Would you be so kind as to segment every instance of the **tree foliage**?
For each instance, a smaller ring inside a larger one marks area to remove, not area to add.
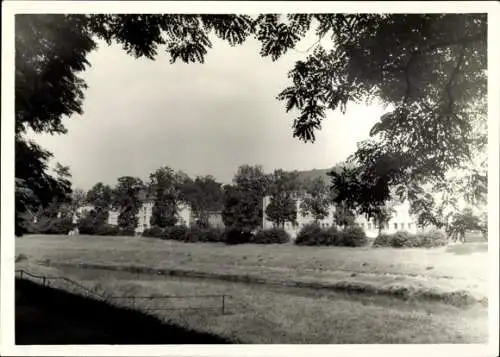
[[[124,176],[119,178],[118,177],[118,182],[113,192],[113,206],[119,210],[118,222],[118,226],[125,231],[134,231],[138,223],[137,215],[142,204],[139,196],[140,192],[144,190],[144,185],[141,179],[129,176]]]
[[[287,172],[281,169],[277,169],[272,174],[268,176],[268,184],[267,192],[270,196],[270,201],[266,209],[266,217],[278,227],[283,227],[285,223],[289,222],[295,224],[297,216],[297,212],[296,195],[301,186],[298,177],[298,172]]]
[[[164,167],[157,170],[150,175],[149,191],[154,201],[151,220],[150,224],[156,226],[163,228],[170,226],[174,226],[177,222],[178,205],[181,197],[180,191],[181,179],[175,171],[168,167]]]
[[[89,226],[94,225],[101,226],[106,224],[109,215],[109,211],[112,206],[114,198],[114,193],[112,188],[108,185],[99,182],[92,187],[86,194],[86,202],[92,205],[92,209],[90,213],[92,220],[91,218]]]
[[[452,220],[447,229],[447,233],[452,239],[462,241],[460,242],[465,242],[465,234],[467,231],[474,230],[483,231],[484,227],[479,216],[475,215],[471,208],[466,208],[463,210],[453,215]]]
[[[297,217],[297,209],[296,200],[292,198],[290,194],[286,193],[283,193],[278,195],[274,195],[270,197],[270,201],[266,209],[266,216],[268,220],[274,223],[276,227],[284,227],[285,223],[289,222],[295,225]]]
[[[260,165],[241,165],[238,169],[233,179],[233,185],[228,185],[224,187],[224,208],[222,214],[224,223],[226,227],[233,227],[241,230],[250,231],[256,228],[261,224],[263,217],[263,210],[262,203],[269,186],[268,184],[269,180]]]
[[[356,217],[352,210],[348,208],[343,204],[339,204],[335,206],[334,219],[335,224],[340,227],[346,228],[347,227],[353,226],[355,223],[355,219]]]
[[[208,216],[211,211],[221,211],[223,208],[223,193],[222,184],[216,181],[214,177],[209,175],[205,176],[200,176],[187,182],[183,189],[186,199],[189,203],[194,214],[201,225],[206,227],[208,224]]]
[[[305,215],[310,214],[316,222],[327,217],[329,212],[329,208],[332,203],[332,194],[326,182],[320,177],[308,180],[305,184],[305,194],[301,201],[300,207],[303,214]]]
[[[372,208],[390,199],[390,186],[405,186],[411,182],[442,181],[447,171],[460,165],[471,158],[474,146],[485,141],[485,135],[474,135],[473,116],[484,117],[487,76],[487,15],[476,14],[289,14],[235,15],[135,14],[43,15],[25,14],[16,16],[15,54],[16,68],[15,88],[16,102],[16,146],[24,146],[25,151],[16,151],[16,179],[20,199],[27,191],[44,205],[57,195],[57,185],[45,184],[49,176],[43,166],[49,154],[29,144],[23,135],[28,128],[38,132],[65,133],[62,118],[81,112],[86,84],[78,74],[88,66],[87,54],[96,48],[96,39],[104,39],[108,44],[117,43],[131,56],[154,59],[161,47],[170,54],[171,62],[203,63],[215,37],[227,42],[232,46],[239,45],[252,36],[261,44],[260,54],[275,61],[292,49],[308,32],[314,31],[319,41],[306,59],[297,62],[289,73],[291,84],[278,94],[278,99],[284,101],[286,110],[298,112],[293,124],[293,136],[305,141],[314,141],[328,110],[345,111],[349,102],[378,100],[392,108],[371,130],[371,139],[361,144],[351,159],[358,164],[358,182],[368,182],[369,189],[376,188],[375,202],[368,205],[360,195],[348,198],[373,214]],[[23,160],[34,162],[42,169],[28,168],[28,175],[22,175],[18,165]],[[484,171],[471,176],[478,182],[484,182]],[[330,42],[332,49],[328,51],[320,45],[321,40]],[[16,207],[23,211],[23,202],[16,201]],[[480,189],[473,194],[484,195],[484,190]]]
[[[226,185],[224,188],[224,208],[222,212],[222,217],[224,225],[229,228],[245,232],[249,232],[260,226],[262,222],[262,200],[247,191],[236,185]]]
[[[113,189],[108,185],[103,184],[102,182],[98,182],[87,192],[86,197],[86,201],[90,204],[96,209],[108,210],[111,208],[113,201]]]

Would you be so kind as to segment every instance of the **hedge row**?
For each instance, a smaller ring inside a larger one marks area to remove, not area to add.
[[[373,244],[374,247],[382,247],[405,248],[430,248],[434,247],[445,246],[448,242],[446,235],[439,231],[432,231],[413,234],[401,231],[403,232],[397,232],[393,234],[380,234],[375,240]]]
[[[327,229],[322,228],[319,224],[313,223],[304,226],[299,232],[295,241],[295,244],[299,245],[314,246],[334,246],[357,247],[363,246],[367,244],[368,240],[366,235],[362,228],[355,226],[348,227],[343,230],[339,230],[335,227],[331,227]]]
[[[254,234],[249,232],[244,232],[237,229],[194,228],[190,229],[184,226],[176,226],[167,228],[153,227],[145,230],[142,235],[146,237],[150,237],[187,242],[223,242],[229,244],[242,244],[246,243],[267,244],[280,244],[290,242],[290,236],[282,229],[278,228],[274,228],[266,230],[260,230]]]

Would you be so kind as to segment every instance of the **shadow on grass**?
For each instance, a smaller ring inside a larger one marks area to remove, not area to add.
[[[17,345],[53,345],[76,344],[221,344],[236,343],[208,333],[202,333],[164,322],[152,316],[134,310],[112,306],[106,303],[52,288],[42,286],[26,280],[16,279],[15,336]]]
[[[448,245],[445,252],[452,253],[459,255],[467,255],[475,253],[483,253],[488,251],[488,244],[486,243],[465,243],[461,244],[458,244]]]

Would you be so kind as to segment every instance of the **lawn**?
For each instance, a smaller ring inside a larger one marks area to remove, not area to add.
[[[220,294],[227,294],[224,315],[219,309],[220,299],[207,299],[167,300],[158,304],[163,310],[145,311],[178,325],[245,343],[276,343],[289,344],[302,343],[349,344],[370,343],[374,344],[399,343],[486,343],[488,335],[487,308],[478,305],[466,308],[460,308],[440,303],[423,302],[416,300],[405,301],[384,296],[349,295],[344,293],[322,292],[312,289],[278,287],[197,279],[171,278],[146,274],[133,274],[125,272],[89,270],[74,268],[62,268],[59,273],[78,281],[82,284],[113,296],[158,296],[167,294],[173,296]],[[169,310],[188,307],[214,307],[214,310]],[[146,300],[136,300],[135,309],[152,304]]]
[[[16,254],[25,254],[29,263],[44,261],[53,264],[87,264],[116,267],[140,267],[167,271],[196,273],[206,277],[244,277],[248,279],[281,282],[315,283],[326,286],[341,283],[355,283],[387,290],[396,287],[404,286],[414,290],[444,292],[466,291],[479,300],[486,298],[488,293],[488,256],[483,244],[470,245],[469,252],[458,246],[428,249],[358,248],[324,247],[297,247],[292,244],[280,245],[249,245],[227,246],[223,244],[203,243],[184,243],[147,238],[123,237],[69,236],[27,236],[16,240]]]
[[[16,240],[16,255],[23,254],[27,259],[18,263],[18,267],[49,275],[65,275],[85,285],[113,295],[159,295],[226,294],[232,296],[227,301],[228,314],[222,315],[219,311],[201,312],[156,311],[157,316],[200,330],[248,343],[480,343],[488,341],[488,312],[486,307],[479,304],[463,307],[417,299],[404,300],[385,295],[350,294],[324,289],[301,288],[286,286],[285,282],[296,281],[327,284],[344,283],[368,284],[382,288],[398,286],[411,286],[418,290],[437,290],[451,292],[464,289],[478,296],[485,296],[487,255],[483,246],[469,246],[468,251],[461,248],[414,249],[298,247],[291,245],[253,245],[227,246],[220,244],[183,243],[144,238],[118,237],[105,237],[27,236]],[[123,271],[84,269],[76,267],[81,263],[118,267],[139,267],[191,271],[213,279],[176,278],[154,274],[134,274]],[[253,277],[265,281],[283,282],[279,285],[232,282],[218,278],[218,274],[244,276],[247,282]],[[39,265],[38,262],[49,263],[53,266]],[[174,309],[178,302],[172,302]]]

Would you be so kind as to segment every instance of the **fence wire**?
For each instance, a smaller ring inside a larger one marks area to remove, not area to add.
[[[29,280],[38,284],[63,290],[72,293],[95,299],[116,306],[130,308],[148,313],[153,312],[159,312],[205,311],[215,313],[227,314],[233,309],[228,305],[232,296],[225,294],[185,295],[138,296],[114,296],[103,293],[87,287],[73,280],[66,277],[37,275],[23,270],[16,270],[16,275],[21,279]]]

